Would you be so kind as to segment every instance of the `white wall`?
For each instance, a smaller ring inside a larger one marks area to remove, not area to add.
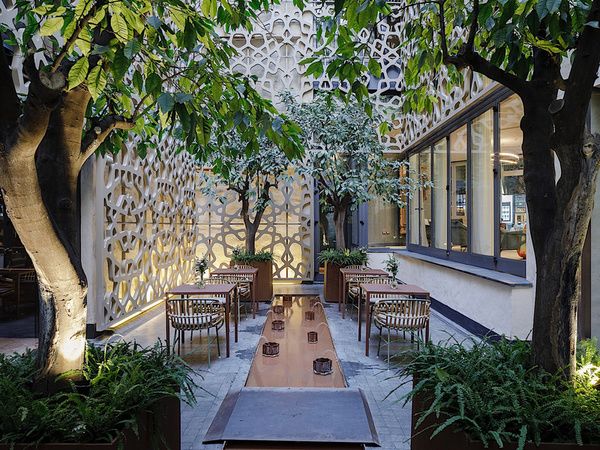
[[[514,287],[494,281],[402,255],[395,254],[399,264],[399,278],[408,283],[417,285],[429,291],[434,299],[459,312],[494,332],[510,337],[527,338],[531,330],[533,318],[534,292],[533,287]],[[386,259],[391,255],[387,253],[370,253],[369,262],[372,267],[384,268]]]

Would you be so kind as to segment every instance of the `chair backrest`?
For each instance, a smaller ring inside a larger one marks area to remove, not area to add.
[[[218,279],[225,280],[229,283],[234,283],[247,282],[245,283],[252,281],[252,275],[242,274],[215,274],[210,277],[210,279]]]
[[[214,275],[216,276],[212,276],[205,280],[206,285],[207,284],[211,284],[215,285],[218,284],[232,284],[232,282],[222,277],[221,275],[218,276]]]
[[[391,284],[398,281],[388,275],[384,275],[376,276],[370,275],[372,276],[368,277],[361,281],[361,283],[378,284]]]
[[[240,269],[253,269],[254,267],[250,265],[246,264],[234,264],[234,267],[236,267]]]
[[[167,316],[172,327],[179,330],[196,330],[215,326],[225,319],[225,306],[216,298],[177,298],[175,299],[169,299],[166,306]]]
[[[364,268],[362,267],[366,268],[368,266],[366,265],[351,265],[343,267],[347,269],[358,270]]]
[[[413,299],[405,297],[396,297],[379,300],[375,305],[373,311],[373,316],[378,323],[382,324],[386,328],[402,330],[411,329],[415,330],[425,328],[429,322],[430,316],[430,300]]]

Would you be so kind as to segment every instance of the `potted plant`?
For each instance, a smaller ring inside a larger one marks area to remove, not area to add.
[[[69,372],[61,375],[62,387],[49,393],[35,389],[37,372],[34,350],[10,356],[0,354],[0,423],[0,450],[35,448],[42,450],[133,450],[152,449],[177,450],[181,447],[180,426],[180,397],[190,404],[195,401],[193,391],[195,384],[191,377],[192,370],[178,357],[168,353],[166,347],[159,344],[149,348],[142,348],[132,343],[115,343],[100,347],[87,347],[83,369],[77,373]]]
[[[341,302],[339,288],[340,269],[352,265],[364,265],[368,262],[368,257],[366,249],[362,248],[351,250],[328,249],[321,252],[318,257],[318,261],[325,265],[324,288],[324,296],[326,301],[331,302]]]
[[[530,449],[552,450],[600,449],[600,359],[595,342],[587,341],[580,345],[574,382],[565,381],[561,373],[551,374],[532,364],[532,352],[530,342],[501,340],[497,342],[488,341],[463,343],[449,341],[439,346],[428,342],[399,373],[405,378],[404,383],[413,383],[413,388],[405,397],[405,403],[412,400],[412,429],[411,450],[481,450],[485,448],[517,450]]]
[[[391,275],[395,282],[396,280],[397,282],[397,276],[399,267],[398,264],[398,260],[392,255],[391,255],[385,260],[386,269]]]
[[[255,253],[251,253],[246,250],[239,248],[233,249],[231,260],[231,265],[240,264],[249,265],[258,269],[257,280],[257,284],[255,290],[257,301],[270,301],[273,297],[273,253],[266,251],[262,251]]]
[[[205,282],[204,281],[204,275],[208,269],[209,264],[206,255],[201,258],[195,257],[194,269],[196,277],[195,282],[199,287],[204,286]]]

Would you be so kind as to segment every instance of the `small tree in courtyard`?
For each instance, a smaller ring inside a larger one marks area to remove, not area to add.
[[[600,60],[600,0],[433,0],[429,1],[407,0],[402,4],[356,0],[335,1],[335,17],[329,18],[326,30],[329,39],[337,39],[336,55],[328,55],[327,75],[338,77],[350,84],[352,92],[362,95],[364,88],[358,80],[367,70],[378,77],[382,69],[374,59],[364,60],[368,46],[359,36],[365,28],[371,28],[384,19],[393,22],[398,16],[403,23],[404,38],[399,41],[399,55],[405,48],[412,56],[407,61],[403,72],[407,87],[404,93],[404,110],[431,110],[438,100],[437,89],[448,90],[461,83],[465,68],[477,72],[509,88],[519,96],[524,106],[524,115],[522,119],[524,171],[530,231],[535,252],[537,271],[533,336],[534,362],[549,371],[564,370],[565,376],[572,376],[575,366],[581,257],[592,209],[600,158],[600,137],[586,134],[586,122],[593,87],[598,75]],[[308,60],[310,73],[321,74],[325,64],[318,56]],[[447,82],[443,85],[440,75],[448,72]],[[561,172],[555,171],[557,159]]]
[[[347,212],[358,205],[368,201],[375,196],[379,196],[400,206],[404,205],[405,195],[410,195],[411,179],[407,177],[405,164],[385,158],[383,145],[379,142],[377,132],[378,118],[370,116],[366,113],[364,104],[355,101],[346,104],[335,98],[325,95],[320,95],[311,103],[298,103],[290,94],[285,94],[283,98],[288,113],[302,128],[305,147],[310,150],[306,152],[304,160],[298,170],[314,178],[319,194],[320,202],[333,211],[337,249],[346,249],[344,230]]]
[[[216,168],[213,174],[205,174],[204,179],[205,183],[204,192],[212,196],[216,195],[219,186],[223,186],[228,190],[236,193],[241,206],[240,215],[244,223],[245,231],[245,251],[252,256],[256,253],[256,235],[267,207],[272,203],[271,191],[274,187],[276,190],[287,174],[290,163],[289,159],[284,152],[271,142],[264,138],[259,138],[260,149],[256,152],[248,151],[248,145],[238,135],[230,135],[224,145],[227,149],[222,156],[212,160],[211,165]]]
[[[40,333],[38,355],[42,375],[52,375],[81,367],[85,347],[86,299],[87,285],[80,258],[80,243],[78,201],[78,176],[83,163],[98,150],[119,152],[131,136],[137,136],[136,150],[143,156],[149,148],[171,135],[173,151],[186,150],[201,159],[218,150],[225,131],[236,130],[242,135],[249,130],[248,151],[258,150],[257,130],[289,154],[297,153],[300,147],[295,126],[277,113],[273,106],[254,90],[252,81],[229,70],[229,60],[236,52],[217,36],[217,28],[249,28],[260,7],[268,8],[271,2],[236,2],[209,0],[196,4],[173,0],[113,0],[41,1],[17,0],[7,22],[0,25],[0,189],[10,218],[36,269],[42,293]],[[28,84],[22,93],[14,83],[13,70],[22,70]],[[219,130],[212,144],[212,130]]]

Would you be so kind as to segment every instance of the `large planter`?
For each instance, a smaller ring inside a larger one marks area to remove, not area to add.
[[[258,269],[257,280],[255,291],[257,301],[271,301],[273,297],[273,265],[272,261],[262,261],[258,262],[244,262],[239,264],[249,265]],[[236,262],[232,259],[229,265],[233,266]]]
[[[340,270],[341,267],[339,265],[329,262],[325,262],[324,283],[324,297],[327,302],[340,302],[340,298],[339,285],[341,275]]]
[[[442,423],[433,416],[428,417],[416,430],[415,426],[422,411],[426,410],[426,403],[421,395],[413,397],[412,408],[411,443],[411,450],[500,450],[500,448],[494,443],[489,443],[487,449],[482,442],[473,440],[464,432],[455,427],[450,426],[441,432],[432,439],[430,437],[436,427]],[[527,443],[524,448],[526,450],[600,450],[600,445],[594,444],[579,446],[574,443],[546,443],[542,442],[539,447],[532,443]],[[517,443],[510,443],[504,446],[502,450],[516,450],[518,446]]]
[[[37,445],[33,444],[0,444],[0,450],[124,450],[181,450],[181,426],[180,399],[171,397],[166,397],[157,401],[151,412],[145,412],[141,414],[139,422],[139,432],[137,436],[132,430],[126,430],[112,442],[108,443],[45,443]]]

